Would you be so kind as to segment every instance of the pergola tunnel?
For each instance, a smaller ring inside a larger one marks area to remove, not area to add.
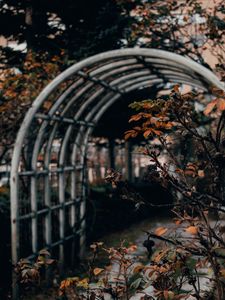
[[[49,248],[62,263],[66,258],[71,264],[81,255],[85,247],[86,215],[86,203],[88,180],[87,153],[90,137],[97,134],[106,133],[108,124],[104,122],[110,115],[110,110],[114,107],[114,117],[111,122],[113,136],[107,136],[109,143],[114,143],[115,139],[119,136],[118,131],[122,126],[119,120],[125,106],[132,102],[150,98],[150,93],[167,89],[169,85],[177,84],[189,86],[195,89],[208,93],[212,86],[224,89],[223,85],[215,75],[206,68],[187,58],[161,50],[138,48],[111,51],[96,55],[86,59],[72,66],[61,74],[47,86],[37,98],[27,113],[17,137],[13,154],[11,169],[11,221],[12,243],[12,263],[16,263],[21,257],[31,257],[37,254],[40,249]],[[130,163],[127,159],[127,179],[131,178]],[[110,168],[115,166],[115,158],[111,152]],[[129,144],[127,144],[127,155],[129,156]]]

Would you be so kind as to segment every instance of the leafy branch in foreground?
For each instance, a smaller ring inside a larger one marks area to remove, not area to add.
[[[142,133],[149,140],[149,144],[143,151],[150,160],[148,179],[172,190],[175,199],[174,203],[162,204],[166,207],[170,207],[174,215],[173,224],[146,232],[147,238],[143,244],[149,253],[146,259],[135,256],[136,246],[123,243],[117,248],[105,248],[102,242],[91,245],[92,256],[87,264],[87,271],[84,276],[67,278],[61,282],[58,295],[63,299],[104,299],[108,296],[113,299],[129,299],[137,293],[141,293],[141,300],[151,299],[164,300],[192,299],[203,300],[210,299],[223,300],[225,296],[225,241],[223,235],[225,231],[224,218],[224,204],[225,134],[224,130],[225,118],[225,107],[224,92],[216,90],[213,91],[216,96],[210,101],[206,101],[202,95],[195,95],[191,93],[182,96],[179,90],[179,86],[175,86],[167,99],[162,97],[157,99],[133,104],[133,108],[137,109],[137,114],[130,119],[139,124],[126,134],[126,139]],[[106,179],[115,188],[123,186],[124,197],[134,202],[137,206],[144,205],[150,208],[158,204],[146,202],[138,193],[129,188],[129,184],[123,182],[121,174],[113,170],[109,170]],[[107,264],[102,266],[96,263],[96,259],[101,251],[105,252],[108,257]],[[207,280],[207,286],[203,283]]]
[[[198,257],[209,264],[213,272],[213,282],[215,290],[213,298],[222,300],[225,296],[224,275],[225,242],[223,236],[224,230],[225,172],[225,95],[223,91],[213,89],[214,98],[207,102],[203,95],[197,95],[190,93],[181,95],[178,85],[174,87],[167,99],[160,97],[155,100],[150,100],[132,103],[131,107],[137,110],[137,114],[131,117],[130,122],[137,122],[134,128],[126,132],[125,139],[131,138],[141,134],[151,141],[143,152],[150,158],[151,166],[154,171],[154,176],[149,175],[149,180],[155,180],[163,186],[172,189],[175,200],[173,210],[178,231],[183,225],[187,234],[192,235],[192,239],[184,239],[180,236],[163,239],[165,243],[188,253],[194,257]],[[204,298],[200,290],[193,285],[196,300]],[[149,233],[148,237],[163,240],[154,234]],[[200,280],[196,272],[195,281]],[[166,162],[161,158],[166,156]]]

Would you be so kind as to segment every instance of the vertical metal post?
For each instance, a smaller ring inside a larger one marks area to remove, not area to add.
[[[82,159],[83,168],[82,173],[82,182],[81,180],[82,188],[82,201],[80,205],[80,221],[81,219],[80,228],[81,232],[80,239],[80,257],[82,257],[84,256],[86,244],[85,245],[86,239],[86,219],[85,221],[86,208],[87,186],[88,182],[87,181],[88,176],[87,171],[87,167],[86,154],[87,146],[83,144]]]
[[[75,231],[76,213],[76,207],[75,209],[76,201],[76,170],[73,170],[71,174],[71,197],[73,200],[74,201],[72,205],[71,204],[70,213],[70,225],[72,229],[72,231],[74,235],[74,237],[72,241],[71,257],[71,261],[72,267],[74,266],[75,262]]]
[[[59,211],[59,224],[60,228],[59,229],[60,239],[63,240],[64,240],[65,236],[65,205],[64,207],[65,201],[65,176],[63,172],[59,174],[59,202],[62,206]],[[61,267],[61,272],[63,268],[64,258],[64,244],[60,244],[59,249],[59,255]]]
[[[11,189],[11,241],[12,265],[15,266],[18,261],[19,257],[20,242],[19,241],[20,236],[19,235],[19,219],[18,221],[19,216],[18,197],[18,188],[19,190],[18,183],[18,174],[12,174],[11,172],[10,184],[12,188],[13,185],[13,189]],[[17,277],[16,273],[12,270],[12,298],[13,300],[17,300],[19,294],[17,281]]]
[[[49,210],[45,217],[45,241],[47,246],[50,246],[52,242],[52,228],[51,211],[50,206],[51,208],[51,195],[50,180],[50,176],[49,171],[45,176],[45,187],[44,194],[45,192],[44,198],[45,206],[49,208]],[[49,138],[46,148],[45,153],[46,151],[45,156],[44,163],[45,169],[49,170],[49,166],[51,161],[51,149],[53,140],[55,133],[55,126]]]
[[[33,253],[37,253],[38,249],[38,229],[37,210],[37,188],[36,186],[37,182],[36,173],[31,179],[31,208],[33,215],[31,222],[32,241],[32,249]]]

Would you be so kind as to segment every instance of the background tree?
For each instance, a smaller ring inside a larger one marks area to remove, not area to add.
[[[121,0],[116,1],[123,9],[123,14],[129,16],[133,16],[129,30],[128,45],[133,46],[138,44],[142,47],[148,47],[168,50],[183,55],[188,56],[209,68],[213,68],[224,78],[224,68],[225,50],[224,46],[225,40],[225,8],[224,1],[220,0],[215,1],[193,0],[184,1],[164,0],[157,0],[145,1],[137,0],[133,1]]]
[[[69,55],[70,59],[79,59],[103,51],[119,48],[121,45],[121,40],[124,36],[124,28],[127,21],[127,17],[121,14],[121,8],[115,1],[109,0],[89,1],[91,0],[77,1],[67,0],[63,2],[58,0],[56,1],[43,1],[23,0],[19,1],[11,0],[3,0],[0,5],[0,35],[4,36],[9,41],[17,42],[18,44],[25,43],[25,47],[30,50],[47,52],[55,55],[60,53],[61,49],[66,49]],[[23,54],[17,52],[12,53],[13,50],[2,48],[4,50],[6,62],[13,66],[18,62],[16,54]]]
[[[224,43],[225,27],[225,10],[223,1],[219,0],[211,6],[200,0],[179,1],[169,0],[153,0],[149,1],[133,0],[105,0],[93,1],[89,0],[79,1],[68,0],[62,1],[6,0],[1,0],[0,5],[0,35],[6,39],[7,45],[0,48],[1,54],[0,77],[2,90],[0,96],[0,103],[1,107],[0,116],[2,122],[0,130],[3,137],[0,146],[1,152],[5,154],[8,145],[12,145],[18,129],[18,125],[22,120],[29,105],[42,89],[51,79],[68,66],[80,59],[96,53],[122,47],[138,46],[165,49],[183,55],[187,55],[217,72],[222,79],[225,77],[224,63],[225,53]],[[53,72],[46,79],[45,65],[50,63],[55,66]],[[27,68],[26,64],[30,64],[31,56],[35,67]],[[18,79],[20,83],[17,87]],[[36,61],[39,66],[35,65]]]
[[[121,8],[112,0],[105,1],[101,0],[96,2],[87,0],[81,1],[75,1],[69,0],[63,1],[34,1],[30,0],[24,1],[6,0],[0,2],[0,33],[8,44],[0,46],[0,52],[2,58],[0,68],[0,84],[1,88],[0,97],[0,117],[1,121],[0,128],[1,133],[0,150],[0,162],[7,152],[13,145],[17,132],[25,113],[34,99],[44,87],[50,81],[65,68],[80,59],[100,52],[117,48],[121,46],[125,28],[128,21],[126,16],[121,15]]]

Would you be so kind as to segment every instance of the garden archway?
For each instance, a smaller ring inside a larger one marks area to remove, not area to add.
[[[89,136],[102,116],[115,102],[120,100],[128,93],[152,86],[157,86],[162,89],[167,83],[176,84],[185,84],[204,91],[208,92],[213,85],[224,90],[224,86],[210,70],[189,59],[173,53],[154,49],[135,48],[110,51],[92,56],[70,67],[53,80],[38,96],[27,113],[18,133],[14,149],[11,168],[11,220],[12,242],[12,262],[16,263],[20,257],[35,255],[40,249],[45,247],[50,248],[59,247],[60,260],[64,259],[64,245],[69,241],[79,244],[81,250],[85,240],[85,204],[86,184],[85,155]],[[26,244],[26,249],[22,246]]]

